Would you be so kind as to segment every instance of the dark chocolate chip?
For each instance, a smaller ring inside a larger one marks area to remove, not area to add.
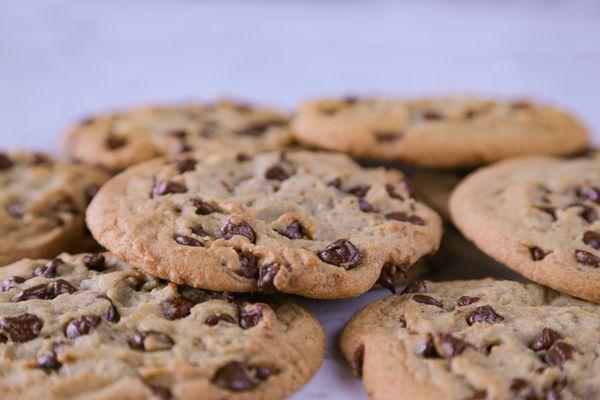
[[[360,344],[356,349],[353,354],[352,359],[350,362],[350,366],[353,371],[359,376],[361,377],[364,363],[365,348],[364,344]]]
[[[38,299],[45,300],[49,298],[48,288],[46,284],[39,284],[20,291],[10,300],[13,302],[18,302]]]
[[[161,400],[168,400],[172,399],[172,395],[171,391],[167,388],[150,384],[145,384],[149,387],[153,395],[157,397]]]
[[[428,286],[426,281],[420,280],[416,280],[409,285],[404,289],[402,293],[426,293],[428,290]]]
[[[6,317],[0,320],[0,327],[10,338],[14,342],[23,343],[34,339],[39,336],[40,333],[43,326],[43,322],[40,318],[32,314],[27,313],[12,317]]]
[[[259,273],[259,277],[257,283],[259,290],[263,292],[271,293],[276,291],[276,288],[274,284],[274,280],[281,267],[279,264],[274,263],[272,264],[266,265],[260,268]]]
[[[100,295],[95,298],[107,300],[110,304],[108,309],[105,311],[104,315],[103,315],[106,320],[110,322],[115,323],[119,322],[121,318],[117,308],[109,297],[105,295]]]
[[[286,171],[281,165],[274,165],[270,167],[265,171],[265,179],[283,181],[289,178],[290,176]]]
[[[202,243],[198,240],[189,236],[183,235],[178,235],[173,239],[179,244],[185,246],[197,247],[201,247]]]
[[[590,231],[586,231],[583,236],[583,242],[587,245],[591,247],[596,250],[600,250],[600,232]]]
[[[600,264],[600,257],[597,256],[589,252],[582,250],[575,250],[575,251],[574,255],[577,262],[581,264],[590,266],[596,268],[598,268]]]
[[[320,252],[318,254],[319,258],[324,262],[332,265],[341,266],[349,270],[354,268],[361,262],[361,255],[359,250],[349,241],[345,239],[338,239],[326,247]]]
[[[556,209],[555,207],[543,206],[536,206],[535,208],[539,209],[538,210],[551,216],[552,220],[555,221],[557,220],[556,213]]]
[[[544,361],[551,367],[555,366],[562,367],[566,361],[572,359],[575,348],[572,346],[562,341],[557,341],[549,348],[544,357]]]
[[[81,316],[71,320],[66,324],[65,329],[65,335],[70,339],[74,339],[84,335],[88,334],[101,323],[101,317],[93,315],[87,316]]]
[[[397,184],[400,188],[406,192],[409,197],[414,199],[416,196],[416,192],[414,187],[411,181],[407,178],[402,178],[404,179],[399,180]]]
[[[237,251],[239,259],[240,270],[235,272],[239,275],[251,279],[256,279],[259,277],[259,273],[257,263],[257,259],[252,253],[243,251]]]
[[[440,358],[440,357],[435,346],[433,335],[430,333],[428,333],[423,341],[420,342],[418,346],[417,354],[425,358]]]
[[[19,276],[12,276],[14,277],[7,278],[1,281],[0,284],[0,292],[4,292],[9,290],[13,288],[17,285],[25,282],[27,280],[26,279]]]
[[[197,163],[197,161],[191,158],[186,158],[188,159],[179,160],[176,164],[176,168],[180,175],[181,174],[182,174],[189,171],[194,171]]]
[[[496,313],[492,307],[487,305],[477,307],[470,313],[466,317],[467,324],[471,326],[476,323],[486,323],[493,324],[503,322],[504,318]]]
[[[48,284],[48,298],[54,298],[62,294],[69,294],[74,293],[78,290],[67,281],[63,279],[58,279]]]
[[[301,224],[297,221],[294,221],[281,230],[277,231],[280,234],[288,238],[293,240],[302,239],[307,237]]]
[[[212,379],[212,383],[224,389],[232,391],[244,391],[253,389],[259,385],[258,379],[254,377],[248,369],[245,364],[235,361],[231,361],[218,369]]]
[[[421,294],[416,294],[412,296],[413,300],[418,303],[436,306],[436,307],[443,308],[442,304],[436,299],[430,296]]]
[[[396,292],[395,285],[395,279],[396,275],[403,275],[404,273],[405,266],[401,264],[395,264],[391,262],[386,262],[383,266],[378,279],[378,283],[387,289],[394,293]]]
[[[153,198],[164,195],[168,194],[187,193],[187,188],[184,184],[168,181],[155,186],[152,192],[152,196]]]
[[[173,320],[180,319],[186,317],[191,314],[191,309],[194,307],[195,303],[188,299],[182,296],[180,296],[165,301],[161,303],[161,310],[162,314],[166,319]]]
[[[386,191],[391,198],[397,199],[403,201],[404,199],[404,197],[396,192],[396,188],[394,185],[390,184],[387,184],[385,185]]]
[[[532,349],[537,351],[544,350],[548,349],[554,342],[562,338],[562,336],[557,332],[545,326],[535,339],[531,346]]]
[[[246,162],[252,160],[252,157],[249,155],[245,153],[238,153],[236,156],[236,160],[239,162]]]
[[[239,315],[239,324],[242,329],[246,330],[251,328],[255,326],[262,321],[263,315],[263,307],[259,305],[248,310],[245,308],[240,308]]]
[[[437,346],[438,352],[443,358],[448,359],[461,354],[467,349],[474,347],[469,343],[453,336],[453,335],[445,333],[437,333]]]
[[[52,350],[50,350],[38,356],[36,362],[37,367],[47,371],[58,370],[62,365],[58,360],[56,352]]]
[[[65,263],[61,258],[56,258],[49,261],[42,266],[38,267],[34,270],[34,276],[40,276],[48,278],[49,277],[53,277],[57,275],[57,268]]]
[[[358,201],[358,207],[360,211],[364,212],[373,213],[378,211],[376,209],[373,205],[362,198],[359,198]]]
[[[236,323],[235,319],[231,316],[226,314],[217,314],[209,316],[205,321],[205,325],[206,324],[210,326],[214,326],[217,325],[220,321],[227,323],[235,324]]]
[[[393,213],[386,214],[385,217],[387,220],[391,220],[410,223],[414,225],[424,226],[426,224],[424,220],[420,217],[416,215],[409,215],[403,212],[391,212]]]
[[[101,254],[87,254],[83,256],[83,262],[86,267],[92,270],[99,271],[103,271],[106,266],[105,261],[106,263],[105,256]]]
[[[583,206],[583,209],[578,215],[582,218],[587,222],[591,224],[598,220],[598,214],[594,208],[587,206]]]
[[[535,389],[530,383],[520,378],[516,378],[511,381],[510,390],[515,394],[515,398],[521,400],[537,400],[537,395]]]
[[[201,225],[197,225],[193,227],[192,226],[191,230],[194,234],[202,237],[206,237],[210,236],[203,228]]]
[[[381,131],[381,132],[377,131],[379,132],[374,132],[375,137],[377,141],[382,143],[386,143],[398,140],[402,138],[404,133],[400,132],[385,132]]]
[[[133,349],[139,351],[161,351],[170,349],[173,347],[174,343],[173,339],[169,336],[163,333],[155,331],[143,331],[135,334],[135,335],[129,342],[129,346]]]
[[[531,247],[530,250],[530,254],[533,261],[540,261],[544,259],[545,258],[547,254],[545,251],[538,247]]]
[[[196,209],[196,214],[199,215],[207,215],[217,211],[214,207],[207,203],[203,201],[198,199],[192,198],[191,201],[192,205],[197,208]]]
[[[256,236],[254,231],[248,222],[242,221],[236,224],[228,220],[225,225],[221,229],[221,237],[228,240],[232,238],[237,235],[245,237],[252,243],[255,243],[256,239]]]
[[[365,197],[371,187],[370,185],[358,185],[346,191],[349,193],[359,197]]]
[[[460,307],[466,306],[474,303],[479,301],[481,299],[478,297],[462,296],[458,299],[457,304],[457,306]]]
[[[112,134],[111,134],[106,138],[105,143],[106,147],[111,150],[115,150],[124,147],[127,143],[127,139],[123,137],[116,136]]]
[[[12,160],[8,157],[8,155],[4,153],[0,153],[0,170],[8,169],[12,168],[14,164]]]
[[[338,189],[341,189],[341,185],[342,183],[341,178],[337,177],[327,183],[327,186],[334,187]]]
[[[580,198],[600,204],[600,187],[585,187],[580,189],[578,194]]]

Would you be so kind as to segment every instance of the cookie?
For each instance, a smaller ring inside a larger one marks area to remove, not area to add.
[[[292,130],[297,139],[307,145],[344,152],[358,158],[399,161],[417,166],[439,168],[453,168],[479,165],[514,156],[534,154],[551,155],[562,155],[574,153],[584,148],[588,141],[586,129],[576,120],[565,112],[549,106],[523,102],[496,101],[470,98],[436,98],[402,101],[382,97],[362,98],[351,98],[308,101],[301,104],[292,123]]]
[[[485,253],[531,280],[576,297],[600,303],[600,155],[566,160],[548,157],[538,157],[509,160],[478,170],[461,182],[451,196],[450,207],[454,222],[461,232]]]
[[[101,244],[121,258],[153,275],[178,283],[206,289],[238,292],[277,291],[317,298],[339,298],[360,295],[378,282],[393,282],[396,274],[403,274],[422,257],[437,250],[442,230],[440,218],[436,213],[414,199],[411,187],[400,172],[382,169],[363,169],[344,155],[303,151],[287,152],[272,151],[251,157],[245,154],[234,156],[218,155],[202,158],[189,155],[151,161],[129,169],[111,180],[101,189],[88,210],[87,221],[94,236]]]
[[[133,165],[162,155],[175,154],[199,149],[210,150],[217,152],[228,148],[265,150],[286,147],[291,143],[291,135],[288,128],[288,117],[276,111],[265,108],[254,107],[240,102],[219,101],[212,104],[191,103],[168,106],[159,106],[135,108],[118,113],[94,116],[85,119],[67,131],[62,140],[62,147],[69,156],[85,163],[100,166],[112,171],[119,171]]]
[[[0,266],[27,257],[31,258],[52,257],[63,251],[71,250],[76,251],[86,250],[97,245],[85,227],[84,216],[87,205],[99,188],[108,178],[107,174],[85,166],[59,162],[46,155],[30,153],[0,153],[0,238]]]
[[[98,254],[63,255],[53,260],[23,260],[0,269],[0,389],[4,398],[23,399],[280,399],[292,393],[309,380],[322,362],[324,353],[324,335],[318,322],[305,309],[284,300],[269,301],[212,293],[160,281],[120,261],[110,253]]]
[[[572,298],[535,284],[486,279],[437,283],[420,281],[408,287],[405,293],[391,296],[374,302],[358,312],[347,323],[340,336],[340,346],[346,360],[362,377],[367,393],[375,400],[446,399],[450,400],[477,399],[600,399],[600,377],[597,372],[600,368],[600,306]]]

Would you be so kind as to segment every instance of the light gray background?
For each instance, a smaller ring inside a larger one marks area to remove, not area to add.
[[[24,147],[56,152],[56,137],[68,122],[95,111],[104,110],[139,102],[207,98],[225,94],[291,108],[298,99],[312,95],[383,92],[399,95],[462,93],[531,96],[569,108],[582,118],[597,136],[600,129],[600,0],[567,0],[499,1],[486,0],[390,1],[296,1],[90,0],[0,1],[0,148]],[[378,290],[354,300],[330,302],[306,302],[319,317],[328,332],[331,351],[317,377],[293,398],[361,398],[361,383],[350,376],[334,350],[335,334],[349,314],[367,301],[386,293]]]

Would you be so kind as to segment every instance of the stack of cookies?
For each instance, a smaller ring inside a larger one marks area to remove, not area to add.
[[[295,392],[317,372],[325,353],[325,338],[319,322],[289,295],[326,300],[360,296],[375,287],[404,290],[366,306],[349,320],[338,338],[342,353],[373,399],[600,399],[600,154],[588,150],[588,134],[579,122],[561,110],[528,102],[449,98],[409,100],[353,97],[303,102],[291,117],[278,111],[230,101],[139,108],[88,118],[71,127],[61,138],[69,163],[36,153],[0,152],[0,233],[0,394],[7,399],[281,399]],[[533,282],[488,279],[435,282],[415,279],[439,248],[444,228],[461,233],[484,253]]]

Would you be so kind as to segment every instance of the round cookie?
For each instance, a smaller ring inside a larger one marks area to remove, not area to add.
[[[100,115],[87,118],[69,129],[62,138],[62,146],[65,152],[74,159],[89,164],[100,166],[112,171],[119,171],[138,163],[163,155],[174,154],[201,149],[217,152],[227,148],[235,148],[247,151],[277,149],[291,145],[291,135],[288,128],[288,117],[272,109],[253,107],[244,103],[221,100],[211,104],[190,103],[167,106],[156,106],[135,108],[119,113]]]
[[[454,222],[461,232],[487,254],[530,279],[559,291],[600,304],[600,155],[566,160],[547,157],[524,158],[506,161],[478,170],[461,182],[451,196],[450,207]]]
[[[324,335],[318,322],[306,311],[293,303],[275,300],[266,302],[250,297],[245,298],[207,292],[160,281],[120,261],[110,253],[98,254],[62,255],[54,260],[22,260],[0,270],[0,391],[4,398],[21,399],[207,399],[280,399],[292,393],[309,380],[319,367],[324,357]]]
[[[58,162],[45,155],[34,153],[0,153],[0,238],[0,266],[27,257],[33,258],[52,257],[63,251],[77,251],[88,250],[97,245],[85,227],[84,216],[86,207],[99,188],[109,178],[105,173],[82,165]]]
[[[570,154],[582,149],[587,145],[588,139],[586,130],[579,122],[564,112],[553,107],[525,102],[496,101],[470,98],[435,98],[401,101],[383,97],[363,98],[345,98],[308,101],[300,104],[292,122],[292,129],[296,138],[305,144],[325,149],[342,151],[358,158],[397,161],[417,166],[439,168],[452,168],[473,166],[519,155],[539,154],[560,155]]]
[[[357,373],[361,374],[366,391],[374,400],[391,399],[397,400],[530,399],[595,399],[600,397],[600,376],[596,373],[600,368],[600,306],[572,298],[535,284],[487,279],[467,281],[454,281],[438,283],[419,281],[408,287],[404,294],[394,295],[374,302],[358,312],[348,321],[340,336],[340,347],[345,358]]]
[[[93,201],[87,214],[88,224],[96,239],[122,259],[154,275],[175,282],[212,290],[241,292],[273,290],[316,298],[338,298],[358,295],[368,290],[377,282],[393,282],[396,274],[403,274],[423,256],[436,251],[442,231],[440,218],[431,210],[414,199],[410,186],[400,172],[382,169],[363,169],[344,155],[301,151],[284,153],[274,151],[252,156],[215,155],[201,159],[200,153],[151,161],[127,170],[107,183]]]

